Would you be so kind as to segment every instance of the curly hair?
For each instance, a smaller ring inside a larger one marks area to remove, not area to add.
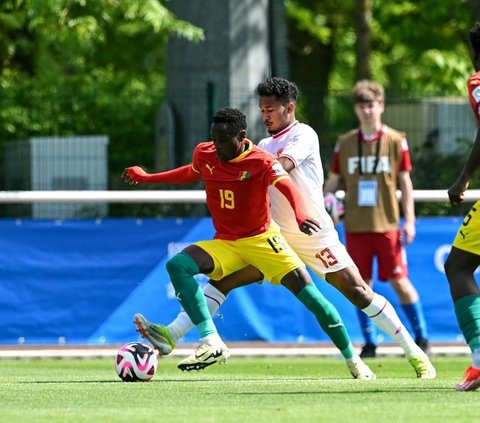
[[[259,96],[264,97],[274,97],[281,102],[285,103],[292,102],[296,102],[298,94],[298,89],[295,83],[279,77],[272,77],[261,83],[257,85],[256,92]]]
[[[212,122],[216,124],[219,123],[226,123],[232,131],[236,134],[247,128],[246,117],[242,112],[234,108],[226,107],[218,110],[212,119]]]
[[[477,21],[473,26],[470,31],[469,33],[469,37],[471,46],[475,53],[480,54],[480,21]]]

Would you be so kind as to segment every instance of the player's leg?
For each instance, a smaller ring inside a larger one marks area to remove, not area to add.
[[[463,391],[474,390],[480,388],[480,291],[477,283],[474,277],[474,272],[480,264],[480,255],[475,254],[456,248],[454,245],[445,263],[445,269],[450,288],[451,294],[454,304],[455,312],[459,326],[472,353],[472,365],[468,367],[464,374],[464,378],[456,387],[457,390]]]
[[[309,275],[304,264],[288,244],[285,239],[276,228],[272,227],[266,232],[257,238],[257,242],[253,246],[247,239],[244,250],[248,252],[247,260],[264,274],[266,279],[275,284],[280,283],[289,289],[315,316],[320,325],[340,351],[346,359],[351,359],[355,353],[342,320],[337,310],[320,292]]]
[[[167,270],[179,301],[192,322],[198,328],[201,342],[192,355],[179,362],[178,367],[182,370],[199,370],[215,363],[221,364],[226,362],[230,355],[229,351],[219,336],[208,308],[204,293],[194,278],[197,273],[210,274],[222,271],[216,260],[204,249],[198,245],[191,245],[175,256],[167,261]],[[205,246],[221,244],[221,242],[212,241],[201,244]]]
[[[264,274],[265,278],[273,284],[283,284],[314,314],[321,326],[346,359],[350,372],[354,378],[363,379],[374,379],[375,375],[356,354],[342,320],[337,310],[320,292],[313,282],[303,263],[288,244],[276,227],[271,228],[261,236],[253,237],[256,241],[244,240],[240,244],[244,243],[242,250],[246,252],[246,260]]]
[[[210,316],[204,295],[193,276],[202,272],[211,272],[214,268],[214,262],[207,252],[197,246],[193,245],[187,248],[167,261],[166,267],[169,274],[176,293],[176,297],[181,303],[189,317],[198,327],[201,338],[206,338],[210,336],[216,338],[217,331]],[[166,327],[149,322],[141,313],[134,316],[134,323],[143,337],[148,339],[157,350],[162,354],[169,353],[173,348],[175,343]]]
[[[375,253],[374,246],[370,238],[370,234],[347,233],[346,236],[347,249],[349,254],[357,267],[363,283],[362,285],[359,279],[354,279],[358,286],[362,286],[365,290],[365,286],[372,287],[372,273],[373,261]],[[372,358],[376,356],[377,338],[377,334],[376,329],[369,315],[363,311],[364,306],[357,309],[357,315],[364,340],[364,344],[360,356],[363,358]],[[344,286],[344,290],[348,290],[348,286]]]
[[[231,252],[218,240],[212,240],[191,245],[167,261],[166,267],[176,294],[177,298],[193,323],[198,329],[201,341],[200,345],[196,348],[194,354],[181,361],[178,366],[182,370],[200,370],[212,364],[226,362],[229,356],[229,351],[219,336],[210,314],[205,297],[202,290],[194,278],[196,274],[201,273],[221,276],[225,270],[212,255],[206,250],[219,251],[226,249],[223,253],[228,267],[237,265],[237,269],[246,266],[242,259]],[[150,323],[140,315],[135,315],[134,321],[140,333],[150,341],[154,346],[158,347],[157,343],[162,344],[159,334],[158,326]]]
[[[299,256],[318,276],[323,277],[341,292],[365,315],[370,317],[374,324],[385,332],[395,341],[402,346],[409,360],[414,356],[419,353],[419,349],[401,322],[396,312],[389,302],[382,296],[376,293],[366,284],[345,248],[340,242],[336,233],[331,236],[315,239],[316,236],[299,238],[292,236],[285,237]],[[432,377],[432,367],[427,357],[423,355],[421,360],[413,362],[418,377]]]
[[[295,295],[315,316],[320,325],[324,331],[341,352],[346,359],[351,359],[355,354],[348,335],[342,320],[337,310],[321,293],[311,279],[305,267],[300,267],[286,274],[280,282]]]
[[[417,291],[408,277],[401,277],[399,278],[391,278],[389,281],[399,298],[403,310],[409,322],[414,334],[415,341],[425,353],[429,354],[429,347],[427,325],[424,316],[422,304]]]
[[[201,273],[208,274],[213,271],[215,265],[212,257],[203,249],[195,245],[191,245],[167,261],[166,266],[170,279],[175,290],[176,297],[192,321],[197,326],[201,339],[217,332],[210,315],[203,292],[194,278],[195,275]]]
[[[386,333],[403,347],[407,356],[416,351],[415,343],[402,323],[393,307],[387,299],[371,290],[364,282],[356,269],[351,267],[343,270],[327,274],[326,277],[327,281],[341,291],[355,305],[360,308],[362,313],[368,316],[375,325]],[[356,286],[355,290],[351,286]]]
[[[377,234],[375,240],[377,247],[379,270],[379,276],[380,280],[388,280],[398,297],[403,310],[408,319],[413,332],[416,343],[421,347],[424,352],[429,353],[429,348],[427,326],[420,298],[416,289],[408,277],[408,268],[405,249],[401,245],[400,231],[396,230],[382,234]]]
[[[353,377],[358,379],[371,380],[375,379],[375,375],[361,359],[356,353],[354,349],[347,331],[337,310],[321,293],[311,279],[305,267],[300,267],[290,272],[282,278],[281,283],[291,291],[305,306],[309,310],[314,314],[322,328],[342,354]]]
[[[257,269],[252,266],[248,266],[217,281],[210,279],[208,283],[202,288],[204,293],[210,314],[214,316],[217,311],[225,300],[228,293],[233,289],[263,280],[263,274]],[[163,327],[174,345],[181,338],[194,327],[194,326],[187,313],[183,309],[172,322],[165,327]],[[173,347],[163,351],[164,354],[169,354]]]
[[[357,308],[356,311],[357,317],[359,321],[361,330],[364,340],[364,344],[362,348],[360,353],[360,357],[365,358],[376,358],[377,338],[377,333],[376,328],[372,320],[368,314],[364,312],[364,307],[361,308]],[[363,285],[368,287],[372,289],[372,279],[362,279]],[[372,302],[370,300],[369,304]]]

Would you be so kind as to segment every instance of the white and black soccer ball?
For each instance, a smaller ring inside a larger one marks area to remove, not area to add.
[[[332,219],[334,224],[337,224],[343,217],[345,213],[345,208],[343,200],[340,200],[335,194],[331,193],[326,193],[324,196],[324,201],[325,209]]]
[[[117,353],[115,363],[115,369],[117,374],[123,381],[130,382],[148,382],[155,374],[158,367],[158,356],[154,349],[148,345],[138,342],[133,342],[123,345]]]

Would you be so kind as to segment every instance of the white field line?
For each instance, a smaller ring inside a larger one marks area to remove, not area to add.
[[[0,359],[12,358],[16,359],[25,358],[91,358],[114,357],[120,346],[104,347],[99,348],[91,347],[86,348],[79,346],[78,348],[50,347],[11,347],[0,347]],[[339,352],[336,348],[328,346],[311,346],[307,347],[287,346],[278,347],[274,346],[265,346],[243,347],[241,346],[229,345],[232,357],[267,356],[339,356]],[[468,346],[458,345],[431,345],[431,355],[470,355],[470,350]],[[399,356],[403,355],[402,348],[395,346],[379,346],[377,349],[377,356]],[[191,354],[193,346],[185,347],[178,347],[169,355],[173,356],[186,356]],[[361,350],[358,346],[357,350]]]

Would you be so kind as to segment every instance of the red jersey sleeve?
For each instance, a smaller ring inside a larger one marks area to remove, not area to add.
[[[274,185],[288,200],[295,214],[296,220],[299,225],[309,218],[306,209],[306,205],[304,199],[302,195],[294,185],[289,177],[284,177],[277,180]]]
[[[401,157],[399,169],[401,171],[406,171],[410,172],[412,168],[411,159],[410,157],[408,144],[406,139],[404,138],[403,137],[401,144]]]
[[[170,183],[175,184],[188,183],[200,180],[200,174],[193,169],[191,165],[186,165],[178,168],[163,172],[151,174],[146,172],[139,166],[133,166],[126,169],[126,175],[132,180],[141,183],[150,184],[161,183],[165,184]]]
[[[331,172],[335,174],[340,174],[340,168],[339,151],[339,147],[338,143],[337,143],[334,150],[332,163]]]
[[[480,70],[474,74],[470,76],[467,83],[469,96],[469,100],[472,108],[473,113],[478,123],[480,124]]]

